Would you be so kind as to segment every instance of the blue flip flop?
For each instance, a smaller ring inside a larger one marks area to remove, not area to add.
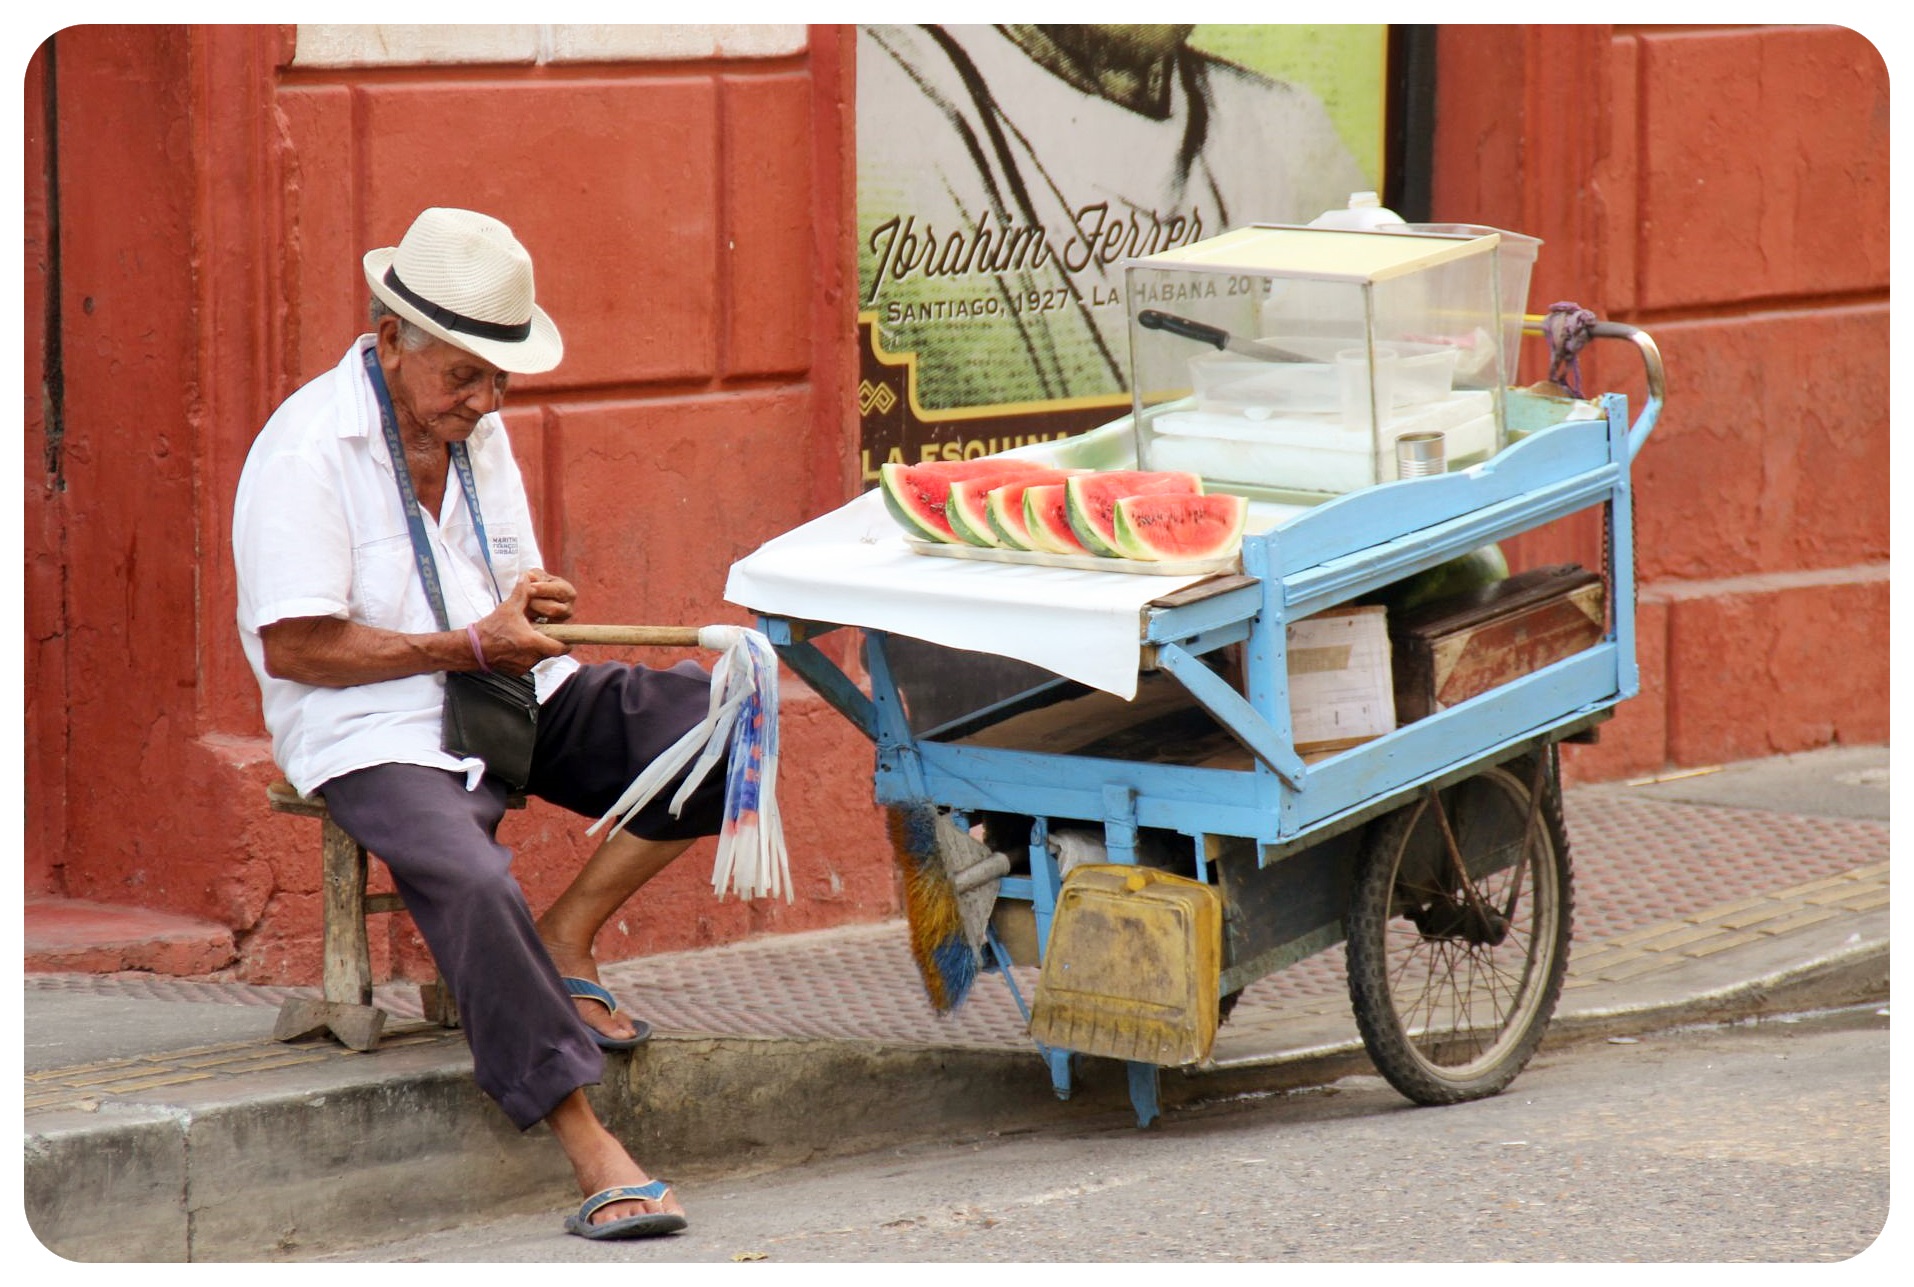
[[[577,1214],[566,1217],[565,1228],[568,1233],[591,1240],[616,1240],[652,1237],[674,1233],[687,1227],[686,1217],[675,1213],[654,1212],[593,1224],[590,1217],[606,1205],[627,1200],[659,1201],[671,1190],[664,1181],[654,1180],[644,1185],[607,1188],[585,1199]]]
[[[598,983],[586,979],[561,976],[561,981],[572,998],[588,999],[596,1001],[605,1006],[609,1012],[616,1013],[620,1008],[612,994]],[[633,1018],[635,1033],[629,1038],[613,1038],[592,1027],[592,1036],[601,1048],[611,1050],[628,1050],[646,1042],[651,1034],[650,1025],[644,1021]]]

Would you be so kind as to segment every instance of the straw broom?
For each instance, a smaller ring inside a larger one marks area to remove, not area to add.
[[[948,1014],[966,997],[979,971],[980,955],[1000,879],[1010,871],[1009,859],[958,828],[949,815],[924,803],[889,809],[888,832],[902,878],[911,952],[934,1010]]]

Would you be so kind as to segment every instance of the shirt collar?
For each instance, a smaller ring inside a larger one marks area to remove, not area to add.
[[[380,426],[377,397],[364,366],[361,354],[375,343],[376,336],[370,333],[360,336],[349,348],[335,370],[335,376],[341,385],[341,402],[347,409],[347,413],[336,416],[337,435],[341,438],[364,438],[383,445],[383,436]]]

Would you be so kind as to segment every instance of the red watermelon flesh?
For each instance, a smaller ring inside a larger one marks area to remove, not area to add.
[[[1118,499],[1114,509],[1114,534],[1116,546],[1133,559],[1167,562],[1214,559],[1231,555],[1239,551],[1247,513],[1247,502],[1243,497],[1224,495],[1155,494]]]
[[[1090,553],[1076,537],[1068,521],[1066,487],[1063,482],[1048,484],[1035,484],[1025,490],[1023,496],[1023,513],[1025,528],[1032,543],[1032,550],[1058,554],[1084,555]]]
[[[1114,535],[1114,512],[1117,501],[1134,496],[1169,494],[1199,495],[1203,489],[1201,477],[1193,473],[1154,471],[1107,471],[1073,478],[1065,483],[1068,521],[1082,545],[1091,553],[1106,557],[1123,557]]]
[[[1034,485],[1059,484],[1070,476],[1073,471],[1049,470],[992,487],[985,498],[985,510],[991,531],[999,547],[1032,552],[1042,549],[1031,535],[1024,514],[1024,496]]]
[[[914,466],[893,462],[880,466],[880,485],[888,511],[907,533],[924,539],[954,544],[965,543],[953,530],[946,511],[951,485],[964,479],[999,474],[1006,480],[1043,467],[1027,461],[988,457],[962,461],[933,461]]]
[[[986,547],[1005,548],[990,520],[988,498],[997,488],[1018,483],[1060,481],[1070,476],[1064,471],[1044,467],[1005,474],[997,472],[966,478],[952,483],[947,500],[946,514],[955,535],[969,544]]]

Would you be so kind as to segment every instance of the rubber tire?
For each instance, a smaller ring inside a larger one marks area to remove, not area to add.
[[[1348,981],[1352,1006],[1365,1046],[1378,1071],[1404,1096],[1421,1105],[1454,1104],[1500,1093],[1524,1067],[1542,1040],[1558,1000],[1567,969],[1572,916],[1572,873],[1569,848],[1560,808],[1559,766],[1552,763],[1544,778],[1540,836],[1551,845],[1547,863],[1554,873],[1554,915],[1520,960],[1525,964],[1520,1030],[1504,1032],[1491,1047],[1492,1059],[1461,1071],[1446,1068],[1423,1055],[1410,1040],[1389,981],[1388,939],[1392,891],[1400,858],[1419,822],[1440,837],[1425,797],[1373,823],[1363,844],[1346,919]],[[1485,790],[1504,792],[1525,817],[1534,760],[1527,758],[1489,769],[1441,793],[1466,861],[1478,840],[1455,815],[1455,802]],[[1532,856],[1523,901],[1534,897],[1535,862]],[[1537,949],[1549,954],[1540,964],[1539,995],[1529,990],[1537,984]]]

